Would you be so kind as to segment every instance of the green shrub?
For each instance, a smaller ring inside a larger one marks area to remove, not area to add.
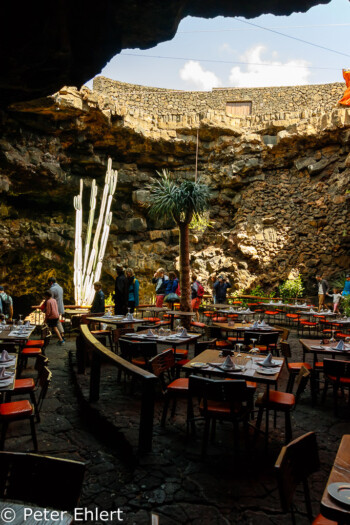
[[[350,295],[345,295],[341,300],[340,304],[344,313],[347,317],[350,317]]]
[[[279,295],[284,299],[282,300],[299,297],[302,297],[304,290],[304,286],[300,274],[297,278],[293,279],[288,279],[282,283],[279,287]]]
[[[249,295],[255,296],[260,297],[258,296],[263,297],[264,295],[264,291],[260,285],[258,285],[249,292]]]

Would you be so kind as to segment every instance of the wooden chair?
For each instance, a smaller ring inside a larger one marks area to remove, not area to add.
[[[121,356],[122,357],[135,365],[145,369],[150,370],[151,367],[149,363],[151,358],[157,355],[157,342],[146,342],[134,341],[120,338],[119,341]]]
[[[154,374],[159,378],[164,398],[164,405],[161,420],[161,425],[165,427],[166,418],[169,405],[171,398],[173,399],[173,406],[172,408],[171,417],[174,417],[176,408],[176,402],[178,397],[187,398],[188,394],[188,390],[189,378],[178,378],[174,379],[175,373],[175,360],[173,351],[170,349],[154,357],[150,361],[151,368]]]
[[[41,339],[32,339],[28,340],[25,346],[26,347],[32,347],[41,348],[44,346],[45,342],[45,338],[50,332],[49,328],[46,324],[42,326],[40,335]]]
[[[333,359],[324,359],[323,363],[324,377],[325,382],[323,391],[322,402],[326,401],[325,400],[329,384],[331,384],[333,388],[334,412],[335,415],[338,415],[338,393],[339,389],[344,390],[345,388],[349,389],[349,400],[348,398],[349,407],[350,409],[350,361],[339,360]]]
[[[259,351],[264,353],[273,352],[278,355],[277,349],[277,345],[279,336],[279,332],[262,332],[260,331],[256,332],[252,332],[248,331],[244,333],[244,344],[248,350],[252,348],[251,340],[254,339],[256,340],[255,347],[259,349]]]
[[[292,393],[295,380],[299,373],[302,367],[306,368],[310,373],[312,368],[310,364],[306,362],[289,362],[288,360],[291,356],[290,344],[285,341],[280,341],[280,350],[282,355],[285,359],[286,366],[288,371],[289,375],[286,392]]]
[[[202,456],[205,456],[209,438],[210,424],[212,424],[211,435],[213,441],[215,438],[216,420],[232,422],[234,431],[235,452],[238,448],[238,426],[241,421],[244,427],[246,445],[249,449],[249,417],[251,412],[253,389],[249,389],[244,380],[236,380],[232,381],[222,380],[216,380],[192,375],[189,377],[188,426],[193,419],[193,397],[200,399],[199,411],[205,422],[202,445]]]
[[[299,484],[303,485],[307,514],[310,521],[314,525],[336,525],[336,522],[328,520],[320,514],[313,520],[310,494],[308,484],[308,477],[312,474],[318,471],[320,466],[316,436],[314,432],[310,432],[291,442],[282,448],[275,465],[275,470],[277,478],[281,504],[283,512],[291,512],[292,520],[293,525],[297,524],[295,514],[295,508],[293,501],[294,494]]]
[[[52,375],[51,371],[45,366],[44,366],[40,374],[38,382],[38,386],[40,390],[38,397],[37,398],[35,393],[38,389],[35,383],[34,379],[30,378],[20,379],[16,379],[14,383],[14,389],[6,392],[6,401],[11,401],[12,396],[22,396],[29,395],[32,403],[33,404],[37,422],[40,422],[40,412],[43,402],[45,398],[51,381]]]
[[[209,348],[216,348],[216,342],[217,340],[215,338],[210,340],[200,341],[196,340],[195,342],[194,349],[194,357],[195,357],[204,351]]]
[[[276,412],[283,412],[285,415],[285,442],[288,443],[292,438],[292,430],[290,413],[294,408],[302,393],[304,392],[310,373],[305,367],[302,367],[297,378],[298,387],[295,396],[291,393],[282,392],[277,390],[270,390],[268,398],[266,392],[260,394],[257,399],[255,405],[259,409],[256,424],[256,438],[261,425],[264,409],[268,412],[272,410],[275,412],[274,422],[274,426],[276,426]],[[268,428],[265,430],[267,439],[268,436]]]
[[[42,507],[49,507],[62,510],[72,511],[78,506],[86,465],[80,462],[46,456],[13,452],[0,452],[0,496],[2,500],[16,500]]]

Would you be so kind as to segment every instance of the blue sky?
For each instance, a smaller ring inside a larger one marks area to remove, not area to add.
[[[286,17],[266,15],[247,21],[338,52],[333,52],[273,33],[242,22],[243,18],[233,18],[217,17],[211,20],[189,17],[182,21],[173,40],[162,43],[153,48],[146,50],[133,49],[124,51],[112,59],[100,73],[109,78],[135,84],[185,90],[209,90],[213,87],[255,87],[342,82],[342,68],[350,68],[350,48],[349,44],[350,24],[350,2],[346,0],[332,0],[329,4],[316,6],[305,13],[296,13]],[[177,58],[152,58],[156,56]]]

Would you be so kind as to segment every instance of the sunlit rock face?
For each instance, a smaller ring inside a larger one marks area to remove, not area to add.
[[[0,106],[5,106],[10,102],[29,100],[54,93],[64,85],[75,85],[79,87],[99,72],[111,58],[126,48],[136,48],[147,49],[163,41],[170,40],[175,35],[179,22],[188,15],[210,18],[220,15],[229,16],[243,16],[250,18],[269,13],[284,15],[299,11],[304,12],[313,6],[319,4],[326,4],[330,0],[297,0],[280,2],[280,0],[258,0],[251,2],[236,0],[162,0],[108,0],[100,3],[87,0],[82,3],[69,0],[61,0],[57,2],[46,2],[39,0],[32,2],[2,2],[0,10],[2,25],[0,36],[0,60],[1,66],[0,89]]]
[[[113,158],[113,168],[119,171],[119,182],[113,206],[114,217],[104,265],[103,282],[107,291],[112,291],[116,262],[133,267],[141,281],[143,298],[149,299],[154,289],[149,280],[158,266],[174,269],[178,252],[178,232],[171,222],[162,223],[149,217],[147,211],[150,196],[147,186],[158,169],[169,168],[176,177],[194,177],[197,128],[199,132],[198,174],[212,189],[210,225],[204,232],[193,231],[191,235],[191,264],[205,284],[211,272],[224,272],[231,276],[235,288],[247,288],[261,284],[266,290],[299,271],[310,285],[317,271],[330,276],[349,268],[350,109],[337,107],[337,101],[344,88],[340,83],[323,87],[323,97],[318,94],[319,86],[306,86],[316,95],[294,111],[278,108],[244,117],[228,115],[224,104],[204,111],[199,116],[190,105],[182,104],[181,112],[160,110],[160,106],[138,107],[133,100],[129,105],[122,101],[128,86],[118,96],[86,89],[64,88],[53,96],[29,103],[19,103],[12,106],[1,122],[2,136],[0,143],[1,240],[0,281],[7,283],[14,296],[26,295],[33,302],[45,287],[47,278],[53,271],[66,289],[67,300],[73,298],[72,285],[74,243],[74,222],[73,197],[78,191],[80,176],[88,182],[94,177],[102,189],[108,155]],[[295,99],[307,87],[292,87]],[[88,210],[89,192],[87,187],[84,196],[86,213]],[[166,89],[160,91],[159,100],[167,97]]]

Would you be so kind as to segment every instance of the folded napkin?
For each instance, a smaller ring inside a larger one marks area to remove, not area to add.
[[[264,320],[262,320],[261,324],[260,322],[260,327],[264,327],[267,326]]]
[[[251,308],[247,308],[245,312],[245,313],[249,314],[247,313],[254,313],[249,309]]]
[[[261,364],[264,366],[270,366],[272,363],[272,355],[270,352],[265,359]]]
[[[25,327],[30,327],[30,321],[26,321],[25,323]]]
[[[344,350],[345,347],[344,342],[343,340],[340,340],[335,348],[337,349],[335,350]]]
[[[312,307],[310,310],[310,313],[315,313],[315,312]]]
[[[2,367],[0,369],[0,378],[4,378],[5,376],[5,369],[6,368]]]
[[[230,356],[228,355],[225,360],[223,364],[222,363],[222,368],[227,369],[235,369],[235,365]]]
[[[259,324],[257,321],[255,321],[252,326],[251,328],[258,328]]]
[[[4,361],[2,362],[10,360],[10,357],[7,351],[5,350],[3,350],[1,354],[0,361]]]
[[[188,335],[186,328],[181,329],[183,330],[178,334],[180,337],[187,337]]]
[[[126,317],[127,320],[133,320],[133,314],[132,313],[128,313]]]
[[[146,335],[150,337],[151,337],[155,335],[152,329],[148,329],[148,330]]]

